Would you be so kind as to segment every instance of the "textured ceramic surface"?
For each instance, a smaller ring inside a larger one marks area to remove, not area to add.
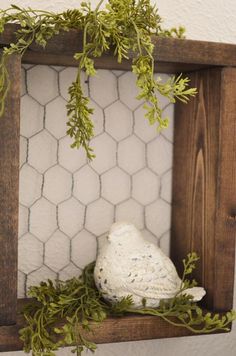
[[[115,303],[120,302],[126,297],[132,296],[133,304],[134,309],[143,307],[144,299],[146,307],[157,308],[162,300],[174,298],[181,288],[182,282],[172,261],[163,252],[157,245],[145,239],[145,237],[134,225],[129,222],[120,221],[113,224],[109,230],[108,236],[104,237],[102,246],[99,246],[94,273],[94,279],[97,287],[102,293],[104,297],[108,302]],[[184,293],[192,296],[194,301],[200,301],[206,293],[203,287],[195,287],[184,290]]]

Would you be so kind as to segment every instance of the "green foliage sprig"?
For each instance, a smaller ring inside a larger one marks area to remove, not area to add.
[[[93,124],[90,117],[94,110],[89,107],[89,99],[84,96],[81,85],[81,71],[85,70],[88,76],[95,75],[94,58],[101,57],[106,51],[113,51],[119,64],[124,59],[132,59],[132,71],[137,77],[137,85],[140,90],[138,98],[147,101],[145,107],[147,111],[146,116],[151,125],[157,124],[159,130],[168,126],[168,118],[163,117],[157,94],[158,93],[166,97],[173,103],[178,99],[185,103],[196,94],[196,89],[188,87],[190,79],[181,76],[170,79],[164,83],[154,77],[154,65],[152,35],[163,37],[172,37],[183,38],[184,28],[166,30],[161,27],[161,19],[155,6],[150,5],[150,0],[109,0],[104,9],[99,8],[105,0],[101,0],[93,11],[89,2],[82,2],[80,8],[57,13],[21,7],[14,5],[5,10],[0,10],[0,33],[3,32],[7,23],[16,23],[20,25],[16,33],[16,42],[4,48],[0,66],[0,117],[3,113],[5,100],[9,87],[9,79],[6,67],[7,58],[13,53],[17,53],[23,56],[28,47],[34,42],[44,48],[50,39],[62,31],[68,31],[72,29],[83,31],[83,50],[79,53],[75,53],[74,57],[78,62],[78,74],[69,89],[70,98],[67,106],[68,114],[68,127],[67,134],[74,139],[72,146],[77,148],[81,146],[85,149],[89,160],[94,157],[93,150],[88,146],[93,135]]]
[[[195,267],[198,259],[196,253],[188,254],[187,259],[183,261],[184,269],[181,287],[175,297],[167,301],[161,301],[159,308],[147,308],[143,299],[143,308],[137,310],[133,306],[133,301],[131,296],[124,298],[115,305],[109,305],[103,300],[102,295],[96,288],[93,277],[94,263],[90,264],[85,268],[81,277],[71,279],[65,282],[58,282],[53,285],[53,281],[43,282],[39,286],[31,287],[28,295],[34,298],[29,302],[24,311],[24,316],[27,326],[20,330],[20,337],[24,344],[24,351],[28,353],[32,350],[33,356],[54,356],[57,349],[61,346],[76,346],[72,351],[79,356],[85,348],[94,351],[97,345],[87,339],[84,335],[94,331],[94,325],[101,323],[109,316],[121,316],[127,314],[139,314],[156,316],[175,326],[186,328],[196,334],[206,334],[214,332],[218,330],[228,331],[230,323],[236,319],[236,311],[231,311],[223,315],[208,313],[204,313],[202,309],[184,291],[188,288],[196,285],[196,281],[185,278],[190,275]]]

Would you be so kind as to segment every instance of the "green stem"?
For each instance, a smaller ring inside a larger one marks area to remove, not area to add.
[[[100,0],[97,6],[96,7],[94,13],[96,17],[97,15],[97,13],[100,7],[104,1],[105,0]]]
[[[217,327],[217,326],[211,329],[201,328],[203,329],[196,329],[192,328],[189,324],[185,323],[182,319],[182,323],[178,323],[173,321],[169,319],[164,316],[161,316],[161,318],[170,324],[174,326],[179,327],[185,328],[196,334],[209,333],[211,333],[217,330],[227,330],[226,326],[228,325],[226,324],[221,328]]]
[[[137,42],[140,56],[142,56],[142,50],[140,36],[139,30],[135,22],[133,20],[131,21],[134,27],[137,37]]]

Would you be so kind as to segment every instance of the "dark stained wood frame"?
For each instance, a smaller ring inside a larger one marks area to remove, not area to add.
[[[181,274],[181,262],[188,252],[195,251],[201,256],[201,264],[194,275],[207,291],[204,306],[211,311],[227,311],[232,308],[233,294],[236,223],[236,103],[234,96],[236,88],[236,46],[232,45],[206,42],[163,38],[163,39],[152,38],[155,45],[154,55],[156,72],[177,73],[184,72],[191,78],[191,85],[198,87],[198,96],[186,105],[177,102],[175,112],[173,194],[171,256]],[[21,62],[20,57],[14,56],[9,63],[12,85],[6,104],[5,116],[0,120],[0,284],[0,325],[0,351],[18,350],[23,348],[18,336],[18,330],[25,324],[18,312],[27,301],[16,299],[17,241],[18,210],[19,140],[20,69]],[[97,328],[91,339],[97,343],[103,343],[193,335],[189,331],[169,325],[159,319],[149,316],[128,316],[123,318],[110,318]],[[23,57],[23,63],[72,66],[76,64],[72,55],[81,49],[81,34],[72,31],[60,34],[50,41],[45,50],[33,44]],[[118,65],[111,53],[109,53],[96,60],[96,68],[130,70],[130,62],[126,61]],[[4,33],[0,37],[0,47],[8,46],[14,39],[17,25],[7,25]]]

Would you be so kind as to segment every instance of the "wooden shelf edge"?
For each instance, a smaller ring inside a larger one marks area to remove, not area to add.
[[[156,65],[156,71],[162,72],[175,73],[198,70],[203,68],[215,66],[236,66],[236,45],[230,44],[201,41],[177,39],[171,38],[161,38],[153,37],[154,49],[154,57]],[[33,43],[23,58],[23,62],[35,64],[47,64],[56,65],[75,66],[76,64],[73,58],[73,54],[81,50],[82,34],[75,30],[67,32],[62,32],[49,41],[45,50]],[[118,64],[112,53],[108,53],[101,58],[95,60],[97,68],[130,70],[130,62],[124,60],[122,64]],[[0,35],[0,47],[7,46],[15,40],[15,32],[20,26],[16,24],[6,24],[4,33]],[[134,55],[131,52],[130,57]]]
[[[156,317],[148,316],[130,315],[123,317],[109,318],[99,325],[95,325],[92,333],[87,334],[89,339],[97,344],[121,342],[155,339],[189,336],[197,335],[183,328],[172,326],[161,319]],[[24,321],[20,313],[24,305],[27,303],[27,299],[18,299],[18,319],[16,325],[8,326],[0,326],[0,352],[22,350],[23,345],[19,338],[19,331],[24,325]]]

